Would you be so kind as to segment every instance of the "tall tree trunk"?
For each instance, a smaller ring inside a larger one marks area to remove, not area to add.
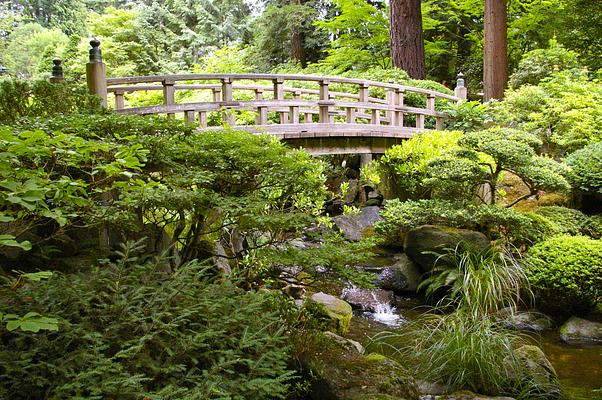
[[[508,81],[507,62],[507,15],[506,0],[484,0],[484,75],[483,79],[484,87],[484,100],[487,101],[493,99],[502,99]]]
[[[306,68],[306,58],[304,46],[304,39],[303,34],[301,31],[301,26],[295,26],[292,28],[291,43],[291,58],[301,64],[302,68]],[[297,5],[302,5],[304,2],[304,0],[291,0],[292,4]]]
[[[391,0],[390,5],[390,43],[392,63],[394,67],[400,68],[406,71],[412,79],[424,79],[426,75],[424,49],[422,30],[421,0]]]

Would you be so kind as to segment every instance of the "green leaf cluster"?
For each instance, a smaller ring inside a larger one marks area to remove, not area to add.
[[[44,323],[37,313],[60,316],[60,333],[40,331],[34,337],[28,332],[0,332],[3,345],[1,352],[0,395],[4,398],[18,399],[37,398],[104,398],[137,399],[144,397],[160,399],[220,399],[237,398],[276,399],[285,397],[292,374],[287,367],[289,349],[279,317],[271,310],[272,294],[245,292],[228,280],[215,281],[209,278],[207,267],[195,262],[187,264],[170,274],[161,268],[162,263],[140,253],[144,248],[140,242],[124,245],[116,262],[108,262],[83,273],[68,276],[59,274],[43,284],[30,283],[19,290],[18,295],[11,291],[0,291],[1,301],[12,315],[30,309],[35,310],[10,324],[34,331]]]
[[[507,126],[511,126],[537,135],[546,147],[548,152],[553,155],[559,155],[577,150],[591,143],[602,141],[600,128],[602,121],[602,85],[597,81],[592,81],[584,74],[575,75],[569,71],[560,71],[545,79],[536,86],[526,85],[507,91],[504,101],[493,104],[494,115],[496,122]]]

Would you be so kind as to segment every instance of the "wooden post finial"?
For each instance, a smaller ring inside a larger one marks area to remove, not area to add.
[[[94,38],[90,40],[91,49],[89,51],[89,62],[102,62],[102,56],[100,46],[101,42],[96,38]]]
[[[467,89],[466,85],[465,76],[461,71],[457,76],[456,86],[454,91],[456,96],[460,101],[468,99],[467,98]]]
[[[64,77],[63,76],[62,60],[59,58],[55,58],[51,61],[53,62],[52,73],[50,80],[53,83],[57,83],[63,81]]]

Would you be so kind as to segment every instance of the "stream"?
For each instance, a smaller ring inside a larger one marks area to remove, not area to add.
[[[602,388],[602,346],[583,346],[567,345],[561,342],[557,331],[550,331],[541,335],[533,333],[529,335],[535,343],[540,346],[556,370],[563,388],[564,399],[571,400],[602,400],[602,390],[595,391]],[[384,305],[373,313],[368,312],[356,311],[353,318],[348,336],[364,345],[370,344],[371,338],[380,332],[392,330],[425,311],[420,311],[421,302],[413,298],[404,298],[394,307]]]

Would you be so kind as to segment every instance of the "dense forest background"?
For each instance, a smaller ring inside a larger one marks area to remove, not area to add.
[[[309,72],[341,73],[350,70],[363,71],[376,67],[391,68],[391,49],[396,47],[389,36],[390,15],[389,2],[382,0],[207,0],[197,1],[175,0],[56,0],[11,0],[0,3],[0,63],[9,75],[26,78],[49,74],[52,57],[62,57],[71,77],[81,77],[87,54],[87,39],[92,36],[101,39],[109,76],[116,76],[184,72],[265,72],[309,67]],[[513,0],[508,2],[508,61],[510,73],[515,70],[523,54],[534,49],[547,48],[551,39],[578,54],[580,63],[595,72],[601,68],[602,39],[598,32],[602,22],[602,4],[593,0]],[[483,75],[483,59],[484,5],[482,0],[424,0],[421,4],[426,76],[430,79],[450,86],[459,71],[464,73],[473,92],[480,92]]]

